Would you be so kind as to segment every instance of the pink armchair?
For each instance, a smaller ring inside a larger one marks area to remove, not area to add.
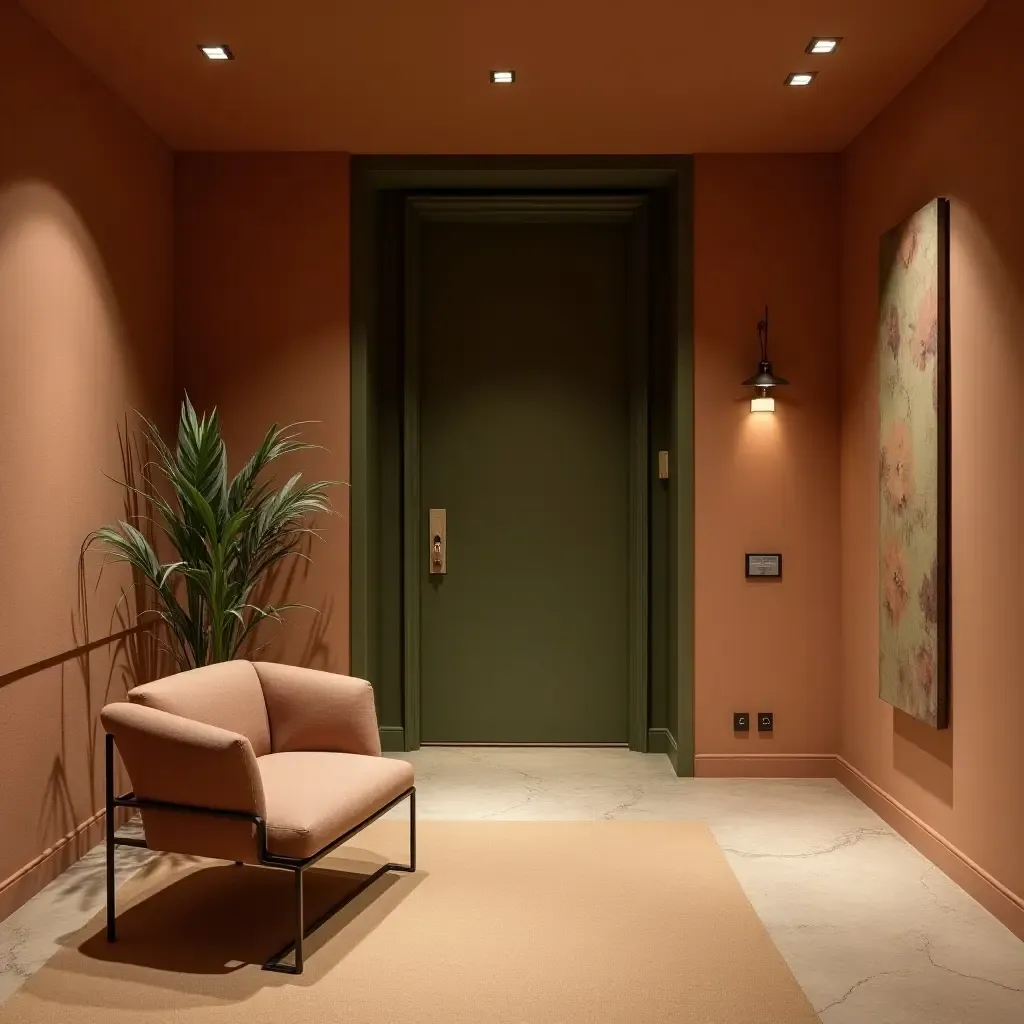
[[[116,940],[114,849],[120,844],[292,870],[295,878],[295,940],[265,963],[264,969],[301,974],[303,966],[303,871],[403,800],[410,799],[410,859],[408,865],[386,864],[367,878],[360,891],[387,871],[415,871],[415,791],[412,767],[405,761],[382,758],[372,688],[363,680],[284,665],[235,661],[189,671],[136,687],[128,693],[128,703],[108,704],[101,716],[106,734],[107,872],[107,940]],[[145,840],[116,837],[114,826],[115,807],[130,807],[142,812]],[[121,755],[133,787],[129,794],[114,795],[114,746]],[[294,948],[294,965],[284,961]]]

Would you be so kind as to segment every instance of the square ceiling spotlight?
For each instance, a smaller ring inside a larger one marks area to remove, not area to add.
[[[225,44],[209,44],[211,45],[198,44],[199,49],[207,59],[216,61],[231,60],[235,59],[229,47]]]
[[[801,72],[799,73],[791,73],[786,79],[784,84],[788,86],[797,87],[806,87],[812,84],[818,72]]]
[[[515,70],[492,70],[490,73],[490,80],[492,84],[512,84],[515,80]]]
[[[813,37],[805,50],[805,53],[819,55],[830,54],[835,51],[842,40],[842,37]]]

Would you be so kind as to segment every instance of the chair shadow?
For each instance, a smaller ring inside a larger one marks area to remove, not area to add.
[[[350,898],[348,903],[304,941],[305,971],[299,976],[275,974],[257,969],[293,939],[293,873],[264,867],[216,864],[191,871],[127,905],[117,916],[118,940],[108,944],[102,917],[93,922],[84,938],[79,934],[68,944],[105,974],[116,965],[146,969],[146,984],[193,993],[217,989],[210,976],[234,976],[222,995],[242,999],[269,985],[313,983],[346,956],[391,914],[422,879],[422,875],[388,873],[359,893],[360,884],[382,862],[352,866],[347,857],[337,868],[309,868],[305,873],[304,911],[307,928],[332,906]],[[328,943],[334,944],[330,956],[319,955]]]

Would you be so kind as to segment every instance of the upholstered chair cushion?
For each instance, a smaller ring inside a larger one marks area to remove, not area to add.
[[[267,755],[256,759],[266,803],[268,849],[271,854],[299,859],[311,856],[413,786],[413,772],[410,764],[399,760],[354,754],[321,752],[287,752]]]
[[[128,694],[129,701],[239,733],[248,739],[256,757],[271,752],[270,730],[262,687],[254,666],[248,661],[237,660],[208,666],[181,673],[133,688]]]
[[[271,752],[313,751],[358,754],[378,756],[381,752],[372,686],[365,680],[319,671],[272,663],[256,662],[253,666],[262,685],[270,731]]]

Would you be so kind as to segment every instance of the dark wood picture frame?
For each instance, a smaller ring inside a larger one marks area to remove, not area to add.
[[[951,365],[950,342],[950,202],[941,197],[936,203],[939,222],[937,366],[938,438],[938,604],[937,720],[935,728],[946,729],[950,723],[952,618],[951,613],[951,499],[951,417],[950,384]]]

